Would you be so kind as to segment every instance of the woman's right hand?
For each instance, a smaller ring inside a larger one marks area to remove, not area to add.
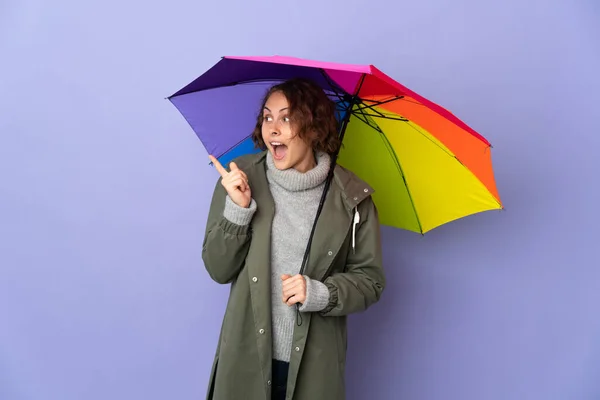
[[[251,202],[251,192],[247,177],[245,173],[237,167],[237,165],[233,162],[230,163],[230,173],[225,169],[216,158],[209,154],[209,158],[221,176],[222,178],[222,184],[232,201],[239,206],[243,208],[248,208]]]

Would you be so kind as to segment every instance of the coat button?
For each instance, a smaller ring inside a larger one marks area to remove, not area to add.
[[[268,380],[267,383],[268,386],[272,385],[271,384],[271,380]]]
[[[297,346],[295,349],[296,352],[299,352],[300,350],[299,346],[298,348]]]
[[[257,277],[253,277],[252,280],[253,282],[257,282],[258,281]]]
[[[358,199],[358,197],[354,197],[354,201],[357,201]]]
[[[333,252],[332,251],[328,251],[328,255],[331,256],[333,255]]]
[[[264,334],[265,330],[264,329],[260,329],[259,332],[260,334]]]
[[[369,191],[366,187],[364,190],[365,194],[366,193]]]

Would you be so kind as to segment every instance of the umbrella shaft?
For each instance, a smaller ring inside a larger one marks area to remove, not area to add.
[[[308,259],[316,226],[324,204],[327,193],[334,175],[334,172],[342,142],[352,113],[352,109],[359,101],[358,94],[363,83],[365,75],[363,74],[355,92],[349,99],[347,109],[343,119],[340,125],[338,135],[340,139],[340,145],[332,157],[330,168],[316,214],[306,248],[299,274],[303,274],[308,263]],[[302,317],[300,311],[299,312],[300,305],[296,304],[297,323],[299,327],[302,323]]]

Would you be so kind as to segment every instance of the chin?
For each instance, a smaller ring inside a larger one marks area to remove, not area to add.
[[[280,170],[285,170],[291,168],[291,166],[287,160],[287,159],[284,158],[283,160],[279,160],[273,159],[275,167]]]

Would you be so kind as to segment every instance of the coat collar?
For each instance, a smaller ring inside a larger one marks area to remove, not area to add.
[[[336,165],[334,173],[334,182],[341,192],[343,199],[349,211],[354,208],[374,192],[373,188],[369,186],[366,182],[359,178],[352,172],[338,165]]]

